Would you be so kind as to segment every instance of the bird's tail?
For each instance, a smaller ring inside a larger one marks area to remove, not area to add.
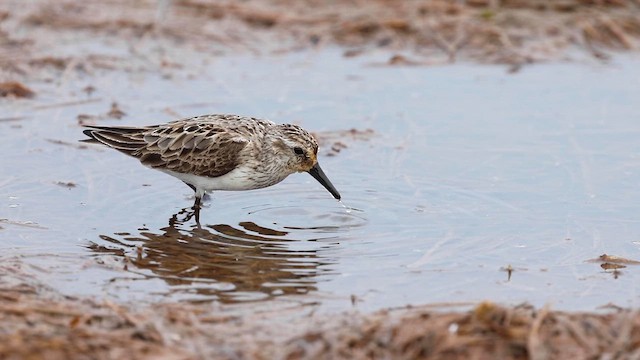
[[[131,155],[135,151],[140,149],[146,145],[144,138],[144,128],[126,127],[113,127],[91,126],[85,126],[88,128],[82,132],[90,138],[82,140],[80,142],[96,144],[102,144]]]

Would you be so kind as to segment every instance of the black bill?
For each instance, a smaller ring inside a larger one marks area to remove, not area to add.
[[[335,199],[340,200],[341,196],[326,176],[321,168],[317,162],[308,172],[312,176],[328,190],[332,195]]]

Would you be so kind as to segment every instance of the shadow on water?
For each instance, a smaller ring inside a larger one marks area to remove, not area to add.
[[[332,266],[336,261],[330,254],[332,249],[340,246],[336,239],[325,235],[336,228],[355,226],[351,224],[336,226],[315,226],[311,228],[290,227],[295,230],[274,229],[249,221],[241,222],[234,226],[227,224],[197,224],[192,220],[193,210],[186,208],[169,218],[167,226],[154,231],[143,227],[135,234],[127,232],[116,232],[111,235],[99,235],[106,245],[91,242],[89,249],[96,255],[112,255],[125,260],[126,270],[141,275],[146,279],[161,278],[170,288],[170,293],[177,293],[195,295],[199,301],[218,301],[225,303],[265,300],[284,295],[305,294],[317,290],[316,284],[320,275],[333,275]],[[301,232],[294,235],[293,231],[308,231],[304,239]]]

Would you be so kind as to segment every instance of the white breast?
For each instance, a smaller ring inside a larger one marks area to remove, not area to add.
[[[196,195],[201,196],[206,192],[217,190],[235,191],[257,189],[272,185],[283,180],[287,176],[277,179],[271,178],[266,181],[263,174],[256,173],[247,167],[239,167],[226,174],[215,178],[201,176],[190,174],[176,172],[169,170],[160,170],[196,187]]]

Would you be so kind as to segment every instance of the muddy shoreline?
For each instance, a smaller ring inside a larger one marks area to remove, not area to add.
[[[33,2],[7,1],[0,5],[0,64],[2,81],[37,80],[52,81],[70,71],[89,74],[99,70],[173,72],[191,65],[172,60],[172,52],[190,52],[205,59],[232,53],[273,54],[337,46],[342,47],[345,58],[380,51],[388,53],[387,65],[426,66],[462,61],[505,64],[516,70],[523,65],[540,62],[592,58],[604,61],[617,52],[637,50],[640,37],[640,8],[635,1],[596,1],[566,0],[550,4],[540,1],[498,1],[479,0],[460,2],[441,1],[419,2],[370,1],[334,2],[311,1],[295,2],[272,0],[241,2],[211,2],[199,0],[125,2],[118,0],[104,2],[42,1]],[[67,51],[70,43],[85,42],[121,41],[138,48],[135,61],[118,53],[104,54],[86,49],[78,53]]]
[[[588,358],[602,356],[632,358],[638,355],[640,338],[640,317],[636,311],[612,307],[595,313],[573,313],[554,311],[548,307],[537,309],[527,305],[504,307],[488,302],[477,304],[469,311],[449,311],[445,303],[383,310],[372,313],[362,313],[356,310],[328,316],[315,314],[294,306],[287,309],[260,310],[250,315],[240,315],[226,311],[214,304],[160,303],[151,306],[140,304],[122,304],[94,298],[65,297],[35,279],[24,275],[5,275],[0,278],[2,290],[0,309],[0,356],[5,359],[45,358],[52,359],[85,358],[111,359],[125,356],[132,359],[161,358],[178,359],[213,358],[230,359],[241,358],[262,359],[409,358],[447,358],[460,359],[493,357],[523,359],[543,357],[560,358]],[[2,265],[2,272],[7,274],[23,272],[18,263]]]
[[[357,310],[331,315],[317,315],[296,307],[257,311],[251,315],[237,315],[210,304],[160,303],[152,305],[120,304],[101,299],[65,297],[35,280],[24,276],[14,279],[4,276],[0,278],[2,289],[0,308],[0,356],[5,359],[45,358],[52,359],[87,358],[109,359],[125,357],[133,359],[161,358],[180,359],[215,358],[226,359],[249,358],[253,359],[418,358],[435,358],[460,359],[492,357],[522,359],[545,357],[556,358],[587,358],[605,356],[632,358],[638,355],[640,338],[640,317],[636,311],[616,308],[603,309],[598,313],[571,313],[554,311],[547,307],[538,309],[525,305],[505,307],[488,302],[477,304],[469,311],[449,311],[444,304],[397,308],[362,314]],[[2,265],[3,273],[21,273],[20,264]]]
[[[55,86],[74,76],[90,81],[95,73],[155,73],[169,78],[194,79],[202,68],[218,57],[240,53],[264,56],[307,50],[338,49],[346,59],[381,52],[386,60],[378,66],[429,66],[461,62],[507,65],[512,72],[528,64],[559,61],[605,61],[620,51],[636,51],[640,43],[640,3],[636,1],[599,1],[571,0],[549,3],[541,1],[439,1],[423,2],[363,1],[342,2],[265,0],[242,2],[212,2],[200,0],[152,1],[31,1],[10,0],[0,4],[0,90],[1,101],[34,101],[55,99]],[[423,305],[371,312],[359,311],[355,297],[353,310],[332,315],[317,314],[309,307],[262,309],[250,316],[213,303],[160,302],[156,304],[121,303],[94,297],[67,296],[48,286],[15,258],[3,262],[0,277],[0,357],[4,359],[46,358],[161,358],[174,359],[219,358],[295,359],[320,358],[542,358],[638,357],[640,345],[640,315],[634,310],[613,307],[590,313],[554,311],[552,307],[502,306],[488,302],[464,305],[467,310],[449,310],[448,306]],[[371,129],[353,129],[347,137],[328,133],[326,141],[331,145],[324,155],[338,156],[351,139],[371,137]],[[117,119],[126,113],[115,103],[102,114],[78,115],[77,123]],[[20,119],[7,114],[0,121],[19,124]],[[67,191],[76,184],[64,180],[57,185]],[[15,224],[0,223],[0,235]],[[93,50],[94,44],[109,44],[110,48]],[[89,97],[95,89],[90,84],[83,89]]]

